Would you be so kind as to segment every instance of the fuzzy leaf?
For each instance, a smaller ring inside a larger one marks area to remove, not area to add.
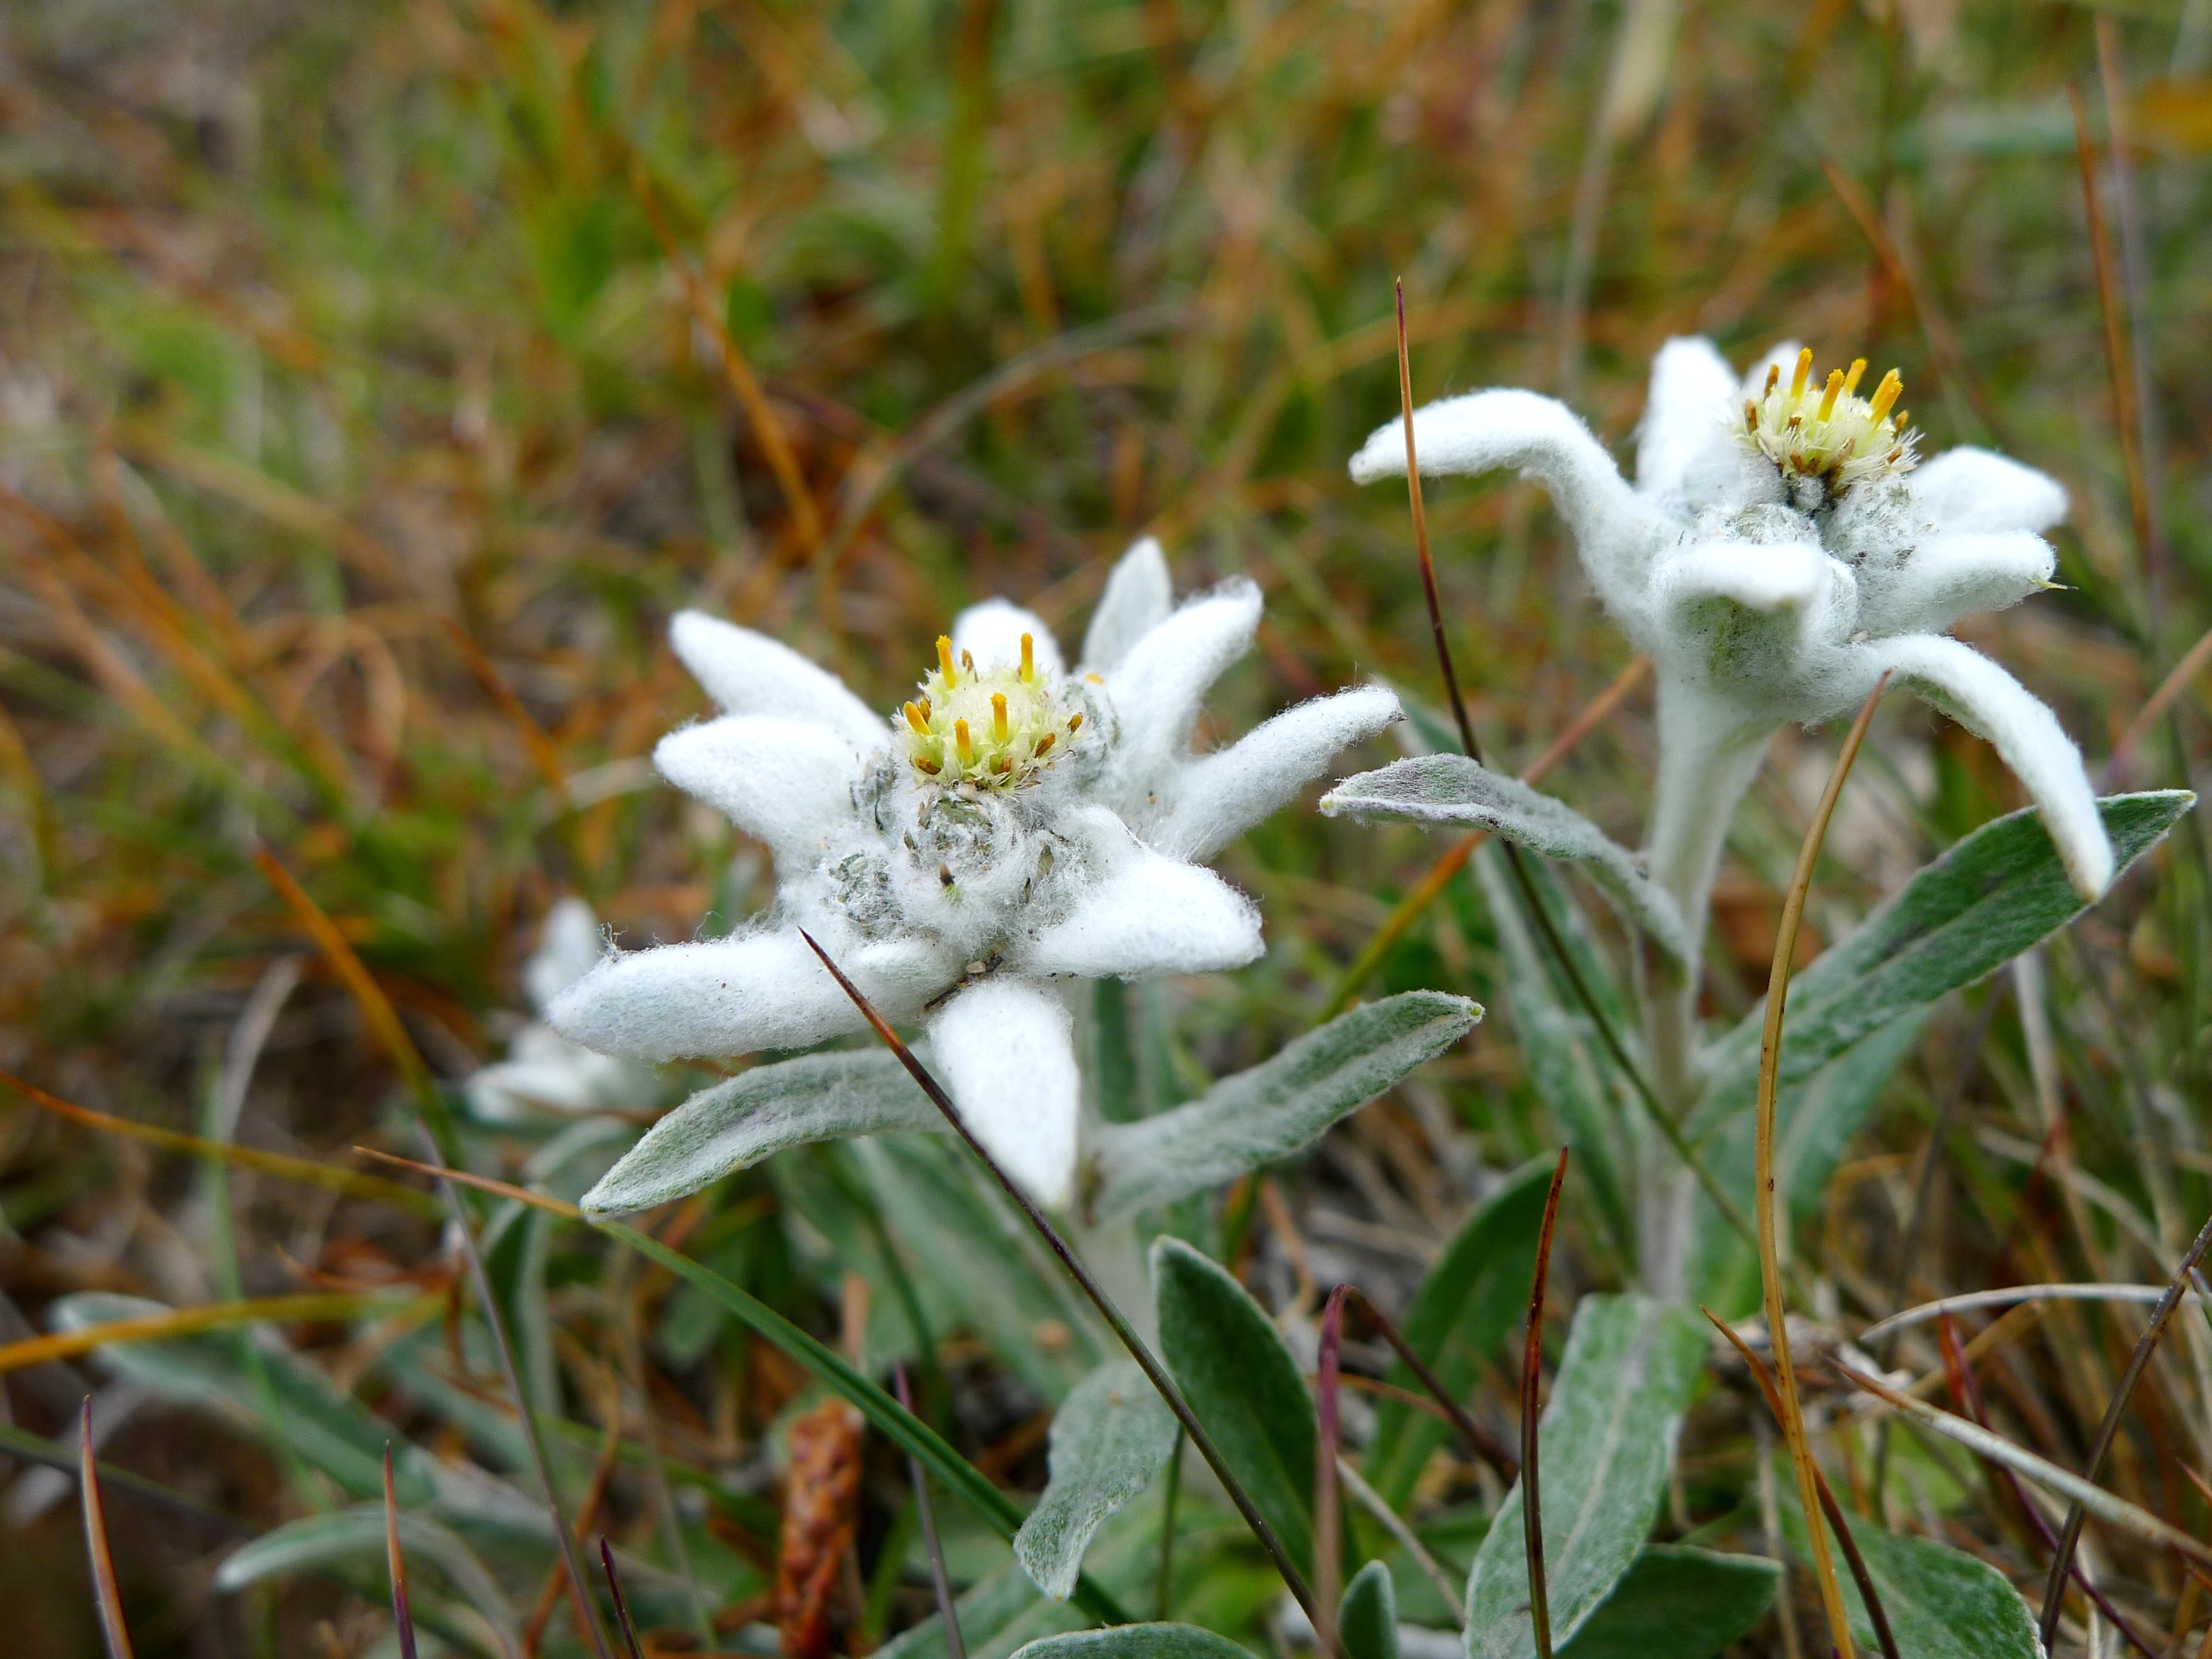
[[[1504,968],[1506,998],[1530,1080],[1573,1150],[1577,1168],[1616,1243],[1632,1258],[1637,1232],[1629,1194],[1642,1130],[1641,1107],[1626,1097],[1624,1082],[1600,1041],[1594,1023],[1539,939],[1522,891],[1508,873],[1500,849],[1486,846],[1474,854],[1473,873],[1494,924]],[[1622,1042],[1633,1043],[1633,1030],[1577,908],[1545,868],[1531,865],[1527,873],[1587,988]]]
[[[1505,1337],[1523,1318],[1552,1164],[1540,1158],[1518,1170],[1471,1212],[1416,1291],[1403,1322],[1403,1334],[1455,1398],[1463,1398]],[[1363,1465],[1370,1485],[1394,1507],[1402,1507],[1435,1449],[1451,1431],[1433,1416],[1384,1396],[1376,1406],[1376,1428]],[[1393,1385],[1412,1391],[1420,1386],[1411,1370],[1398,1361],[1388,1377]]]
[[[1585,1297],[1577,1307],[1565,1351],[1540,1429],[1542,1515],[1552,1630],[1555,1643],[1563,1649],[1611,1596],[1637,1559],[1653,1522],[1680,1422],[1700,1370],[1707,1340],[1694,1317],[1682,1309],[1630,1295]],[[1529,1659],[1534,1653],[1519,1483],[1500,1507],[1474,1558],[1467,1594],[1468,1659]]]
[[[1221,1636],[1194,1626],[1170,1623],[1151,1623],[1073,1632],[1036,1640],[1018,1650],[1012,1659],[1251,1659],[1247,1650]]]
[[[1595,1610],[1572,1640],[1559,1650],[1559,1659],[1711,1659],[1753,1628],[1771,1603],[1781,1579],[1780,1565],[1764,1557],[1714,1553],[1692,1547],[1651,1545],[1644,1547],[1612,1595]]]
[[[1901,1659],[2045,1659],[2032,1611],[2008,1580],[1979,1559],[1931,1540],[1899,1535],[1856,1516],[1849,1522],[1898,1643]],[[1784,1535],[1801,1560],[1808,1548],[1803,1516],[1784,1467],[1780,1510]],[[1869,1651],[1875,1651],[1875,1636],[1855,1580],[1846,1572],[1838,1582],[1855,1632]]]
[[[1152,1244],[1151,1260],[1163,1357],[1196,1416],[1214,1440],[1226,1463],[1303,1571],[1312,1571],[1312,1501],[1317,1436],[1315,1408],[1297,1360],[1270,1319],[1224,1268],[1179,1239],[1164,1236]]]
[[[931,1132],[945,1128],[942,1116],[888,1050],[875,1048],[814,1054],[757,1067],[696,1093],[661,1120],[584,1196],[583,1206],[599,1214],[644,1210],[689,1195],[784,1148],[824,1139],[901,1132]]]
[[[228,1595],[267,1578],[336,1565],[358,1564],[381,1571],[386,1562],[386,1516],[380,1504],[363,1504],[286,1523],[252,1540],[228,1556],[216,1571],[214,1587]],[[410,1565],[426,1559],[439,1567],[459,1600],[495,1625],[509,1655],[520,1651],[520,1633],[497,1580],[459,1534],[424,1516],[402,1510],[398,1516],[398,1533]]]
[[[1487,830],[1551,858],[1577,862],[1623,908],[1638,927],[1677,961],[1686,959],[1690,948],[1686,929],[1673,898],[1646,877],[1632,854],[1563,802],[1458,753],[1413,757],[1347,780],[1322,798],[1322,812]]]
[[[1353,1577],[1341,1598],[1337,1614],[1339,1633],[1349,1659],[1399,1659],[1399,1626],[1395,1589],[1388,1568],[1381,1561],[1370,1561]]]
[[[1994,970],[2068,923],[2086,908],[2070,884],[2038,811],[2031,807],[1984,825],[1923,869],[1849,936],[1793,978],[1789,996],[1778,1080],[1785,1087],[1808,1076],[1875,1031]],[[1750,1106],[1755,1091],[1763,1014],[1755,1009],[1714,1048],[1707,1091],[1693,1120],[1695,1139]],[[2163,791],[2105,798],[2099,805],[2119,872],[2154,846],[2195,802],[2189,791]]]
[[[1120,1361],[1102,1366],[1073,1389],[1054,1418],[1050,1432],[1048,1483],[1044,1493],[1016,1535],[1012,1548],[1024,1571],[1048,1597],[1065,1601],[1074,1589],[1085,1548],[1097,1527],[1147,1486],[1172,1454],[1177,1427],[1172,1413],[1136,1364]]]
[[[1092,1210],[1102,1225],[1212,1188],[1297,1152],[1346,1115],[1389,1090],[1409,1072],[1452,1047],[1481,1018],[1481,1009],[1466,999],[1434,992],[1407,992],[1349,1012],[1291,1042],[1269,1060],[1218,1083],[1200,1099],[1151,1118],[1102,1127],[1097,1134]]]

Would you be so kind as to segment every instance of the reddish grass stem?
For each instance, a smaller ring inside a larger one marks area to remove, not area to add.
[[[383,1450],[382,1474],[388,1576],[395,1631],[401,1659],[417,1659],[417,1648],[411,1613],[404,1555],[398,1528],[398,1513],[394,1486],[392,1451],[388,1441]]]
[[[1512,1452],[1480,1426],[1451,1395],[1436,1372],[1413,1348],[1395,1322],[1357,1286],[1346,1286],[1351,1295],[1357,1296],[1382,1335],[1413,1373],[1448,1422],[1457,1430],[1472,1450],[1509,1483],[1519,1476],[1519,1462]]]
[[[599,1552],[603,1568],[617,1617],[617,1623],[625,1642],[630,1659],[643,1659],[633,1619],[628,1607],[609,1540],[603,1534],[599,1541]]]
[[[133,1659],[106,1528],[96,1467],[90,1395],[82,1401],[80,1423],[80,1485],[88,1553],[94,1585],[97,1609],[104,1643],[110,1659]]]

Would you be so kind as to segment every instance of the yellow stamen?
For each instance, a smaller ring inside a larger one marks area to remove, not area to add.
[[[1860,358],[1853,361],[1844,385],[1844,395],[1847,397],[1855,395],[1856,387],[1868,365],[1867,359]]]
[[[1779,381],[1780,369],[1778,364],[1771,364],[1764,389],[1765,393],[1771,395],[1775,390]]]
[[[1817,410],[1817,418],[1824,422],[1832,416],[1837,400],[1843,392],[1845,378],[1843,370],[1833,370],[1829,376],[1822,399]]]
[[[918,699],[920,708],[925,721],[932,716],[932,704],[930,700],[926,695]]]
[[[1802,397],[1809,380],[1814,358],[1811,348],[1801,349],[1789,395],[1793,400]]]
[[[1871,398],[1871,416],[1877,422],[1886,417],[1902,393],[1902,381],[1896,370],[1893,368],[1886,374]]]
[[[931,735],[927,714],[915,702],[908,702],[904,707],[903,712],[909,726],[916,734],[925,737]]]
[[[954,732],[958,759],[963,769],[975,764],[975,752],[967,720],[956,720]]]
[[[1036,678],[1034,658],[1034,643],[1032,635],[1025,632],[1020,637],[1020,678],[1024,684],[1033,684]]]
[[[949,636],[940,635],[936,643],[939,670],[948,689],[957,684],[957,679],[951,652],[951,644]]]
[[[1032,758],[1041,758],[1050,750],[1055,741],[1056,734],[1048,732],[1036,742],[1032,751]]]
[[[1004,744],[1009,738],[1008,708],[1006,696],[1001,693],[994,693],[991,697],[993,711],[993,738],[995,742]]]
[[[973,678],[977,672],[971,653],[964,650],[961,653],[961,662],[963,666]]]
[[[1747,398],[1744,406],[1744,410],[1747,432],[1756,433],[1758,425],[1758,412],[1757,404],[1753,400]]]
[[[1079,712],[1071,715],[1067,724],[1067,729],[1072,733],[1079,731],[1084,721],[1084,715]]]
[[[935,776],[941,771],[941,764],[935,761],[918,757],[914,763],[916,768],[927,775]]]
[[[992,763],[991,770],[994,775],[1002,775],[1008,774],[1012,769],[1012,763],[1011,756],[1001,754]]]
[[[1910,422],[1909,411],[1900,409],[1896,411],[1893,418],[1893,429],[1898,433],[1902,433],[1909,428]]]

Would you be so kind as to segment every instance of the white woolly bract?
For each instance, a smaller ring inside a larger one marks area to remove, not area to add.
[[[829,726],[863,751],[888,742],[888,725],[831,674],[775,640],[695,611],[679,612],[671,623],[671,644],[685,666],[726,714],[786,717]]]
[[[1001,1167],[1037,1202],[1048,1207],[1061,1207],[1072,1196],[1076,1160],[1080,1086],[1073,1046],[1071,1013],[1048,990],[1012,979],[996,977],[958,991],[930,1020],[928,1029],[940,1076],[966,1126]]]
[[[654,767],[671,782],[720,811],[745,833],[765,843],[780,864],[812,861],[836,826],[852,815],[851,787],[860,755],[840,732],[823,726],[782,718],[733,715],[673,732],[656,746]]]
[[[1085,637],[1082,665],[1085,671],[1104,673],[1117,666],[1135,642],[1165,619],[1174,607],[1171,578],[1160,543],[1147,536],[1133,544],[1111,573]]]

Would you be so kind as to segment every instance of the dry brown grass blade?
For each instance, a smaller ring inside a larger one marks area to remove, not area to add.
[[[232,1145],[114,1116],[65,1101],[3,1071],[0,1084],[15,1090],[29,1104],[83,1127],[171,1151],[210,1158],[279,1178],[322,1187],[426,1216],[443,1214],[441,1209],[424,1194],[394,1182],[276,1152]]]
[[[2136,714],[2114,744],[2104,772],[2106,787],[2118,786],[2135,748],[2141,743],[2151,726],[2188,688],[2189,684],[2212,663],[2212,629],[2208,629],[2175,665]]]
[[[345,1293],[307,1294],[213,1304],[53,1334],[0,1346],[0,1376],[83,1355],[115,1344],[171,1339],[254,1322],[300,1322],[337,1321],[387,1309],[393,1304],[389,1294]]]
[[[1426,1391],[1426,1397],[1366,1378],[1349,1376],[1342,1380],[1349,1386],[1402,1400],[1454,1426],[1473,1451],[1509,1483],[1519,1477],[1518,1462],[1510,1450],[1481,1428],[1454,1398],[1429,1364],[1413,1349],[1393,1319],[1354,1285],[1350,1293],[1358,1297],[1378,1329]]]
[[[356,1146],[353,1150],[360,1155],[444,1181],[536,1207],[569,1220],[590,1225],[591,1219],[579,1206],[532,1189],[463,1170],[448,1169],[370,1147]]]
[[[1551,1659],[1552,1647],[1541,1522],[1538,1461],[1543,1323],[1550,1261],[1559,1205],[1569,1163],[1569,1149],[1561,1147],[1550,1183],[1539,1236],[1524,1342],[1521,1395],[1521,1477],[1524,1540],[1529,1587],[1529,1605],[1538,1659]]]
[[[392,1449],[388,1442],[383,1451],[382,1474],[388,1574],[396,1637],[402,1659],[417,1659],[417,1650],[411,1614],[404,1553],[399,1535]]]
[[[2188,1290],[2192,1272],[2212,1246],[2212,1218],[2208,1218],[2175,1272],[2165,1295],[2157,1304],[2107,1407],[2085,1467],[2084,1479],[2094,1483],[2109,1452],[2131,1397],[2172,1316]],[[2043,1639],[2047,1648],[2055,1639],[2060,1603],[2069,1567],[2087,1514],[2083,1503],[2077,1498],[2070,1508],[2057,1547],[2041,1620]]]
[[[549,735],[532,715],[484,651],[460,624],[449,617],[440,617],[440,627],[487,695],[490,696],[515,729],[544,782],[556,795],[566,796],[568,774]]]
[[[133,1659],[106,1528],[95,1457],[90,1396],[86,1396],[82,1407],[80,1423],[80,1482],[86,1540],[102,1636],[109,1659]]]
[[[2127,318],[2119,292],[2115,258],[2099,187],[2097,149],[2089,130],[2086,108],[2079,88],[2069,82],[2067,90],[2074,126],[2083,196],[2085,222],[2093,258],[2116,428],[2119,437],[2137,556],[2147,573],[2151,563],[2154,537],[2132,362],[2126,338]]]
[[[1867,734],[1888,678],[1886,672],[1869,695],[1843,745],[1801,848],[1779,926],[1767,994],[1758,1085],[1754,1200],[1764,1303],[1778,1381],[1782,1425],[1796,1475],[1816,1577],[1835,1649],[1841,1659],[1853,1659],[1854,1644],[1825,1531],[1818,1525],[1820,1477],[1807,1438],[1786,1328],[1786,1296],[1778,1247],[1775,1146],[1778,1078],[1785,1003],[1802,911],[1825,836],[1843,787]]]
[[[1884,1607],[1862,1553],[1824,1474],[1815,1467],[1821,1510],[1843,1551],[1886,1659],[1899,1659],[1899,1652]],[[1709,1308],[1700,1307],[1701,1311],[1742,1358],[1765,1400],[1771,1414],[1780,1421],[1783,1406],[1770,1369],[1739,1334]]]

